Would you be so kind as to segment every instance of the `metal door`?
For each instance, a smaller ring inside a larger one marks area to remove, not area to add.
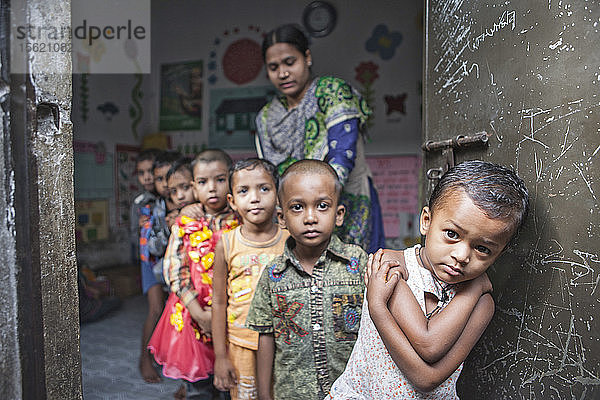
[[[487,144],[453,150],[454,162],[481,159],[512,166],[526,182],[531,195],[531,214],[516,246],[508,251],[488,272],[493,283],[496,311],[492,322],[468,359],[459,384],[459,393],[463,399],[525,398],[530,399],[600,398],[600,296],[600,237],[599,230],[600,120],[599,116],[600,60],[600,4],[594,1],[450,0],[428,0],[426,6],[424,113],[424,141],[440,142],[461,135],[470,136],[483,131],[487,132]],[[443,167],[451,158],[442,145],[424,153],[424,172]],[[423,177],[422,194],[430,194],[433,181]]]

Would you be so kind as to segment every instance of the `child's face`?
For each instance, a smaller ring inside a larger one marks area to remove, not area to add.
[[[168,180],[168,189],[170,194],[171,200],[176,208],[179,209],[195,201],[191,183],[192,175],[186,170],[179,170],[171,175]]]
[[[243,169],[235,172],[232,177],[232,193],[228,195],[229,205],[239,214],[242,219],[244,224],[251,224],[257,226],[272,226],[275,209],[277,200],[275,184],[272,175],[267,172],[264,168],[257,166],[251,169]]]
[[[227,195],[229,191],[228,184],[228,167],[224,162],[218,161],[200,162],[196,163],[193,170],[194,178],[192,182],[194,194],[197,200],[203,204],[207,213],[214,214],[223,210],[227,205]]]
[[[154,192],[154,184],[152,168],[153,164],[153,160],[145,160],[139,161],[136,165],[136,172],[139,184],[147,191]]]
[[[154,169],[154,183],[156,191],[161,197],[166,198],[168,197],[169,193],[166,176],[171,166],[167,164],[167,165],[159,167]]]
[[[421,214],[420,229],[422,235],[426,235],[426,244],[421,254],[426,267],[439,279],[448,283],[456,283],[473,279],[485,272],[503,251],[511,238],[514,230],[514,224],[511,220],[493,219],[486,216],[462,189],[446,195],[446,197],[432,214],[428,207],[424,207]]]
[[[296,247],[309,247],[313,248],[321,246],[326,247],[336,226],[342,226],[345,213],[344,205],[338,205],[334,178],[325,174],[314,174],[308,175],[299,173],[287,176],[281,197],[282,215],[279,216],[282,227],[287,227],[290,234],[296,241]]]

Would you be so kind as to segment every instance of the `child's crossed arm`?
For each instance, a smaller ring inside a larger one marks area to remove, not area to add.
[[[427,320],[408,285],[402,280],[398,280],[395,274],[391,274],[388,281],[388,271],[395,262],[387,262],[396,257],[403,257],[403,252],[392,252],[388,251],[387,261],[383,258],[383,252],[378,252],[370,258],[367,270],[369,277],[367,296],[371,317],[385,345],[394,361],[408,379],[418,388],[425,391],[432,390],[450,376],[465,359],[485,329],[493,314],[494,306],[491,296],[482,294],[491,290],[491,285],[485,274],[469,283],[462,284],[454,298],[442,312]]]

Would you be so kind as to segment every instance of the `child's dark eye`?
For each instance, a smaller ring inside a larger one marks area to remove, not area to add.
[[[219,178],[216,180],[220,183],[222,183],[226,181],[226,179],[224,178]]]
[[[266,186],[264,186],[260,188],[261,192],[268,192],[270,191],[270,187]]]
[[[197,184],[202,185],[204,185],[206,182],[207,181],[203,179],[199,179],[198,181],[197,179]]]
[[[445,233],[448,238],[452,239],[456,239],[458,238],[458,234],[454,231],[450,230],[446,230]]]
[[[299,204],[294,204],[290,206],[290,209],[293,211],[300,211],[302,210],[302,206]]]
[[[329,208],[329,204],[326,202],[322,202],[318,204],[318,209],[321,210],[327,210]]]
[[[488,255],[491,253],[491,250],[488,248],[484,246],[478,245],[480,246],[476,246],[476,249],[477,251],[482,253]]]
[[[248,193],[246,192],[248,191],[247,188],[241,188],[237,191],[237,193],[242,194]]]
[[[182,187],[184,191],[186,191],[190,189],[190,185],[189,184],[187,185],[183,185]]]

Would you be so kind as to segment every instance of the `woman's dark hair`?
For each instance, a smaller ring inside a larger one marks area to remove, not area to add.
[[[253,170],[258,167],[264,169],[273,179],[276,191],[278,189],[279,181],[279,174],[277,169],[272,163],[265,159],[255,158],[247,158],[249,159],[240,160],[234,163],[229,169],[229,187],[230,193],[233,193],[232,180],[234,174],[239,171],[244,169]]]
[[[309,47],[308,39],[300,29],[295,24],[284,24],[268,32],[264,38],[262,45],[262,53],[263,61],[266,61],[266,53],[269,47],[277,43],[287,43],[295,47],[301,54],[305,55]]]
[[[528,214],[529,200],[528,192],[522,179],[512,170],[503,166],[483,161],[466,161],[451,168],[443,175],[434,189],[429,201],[429,209],[433,215],[435,209],[445,204],[451,191],[457,189],[462,189],[479,209],[488,217],[494,219],[511,219],[514,225],[513,237],[518,233]]]
[[[193,176],[193,174],[191,164],[192,159],[188,157],[184,157],[178,159],[173,163],[166,176],[167,181],[169,180],[172,175],[180,171],[188,171],[191,176]]]

